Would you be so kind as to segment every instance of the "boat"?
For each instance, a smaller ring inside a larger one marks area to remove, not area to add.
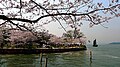
[[[97,43],[96,42],[96,38],[93,42],[93,47],[98,47]]]

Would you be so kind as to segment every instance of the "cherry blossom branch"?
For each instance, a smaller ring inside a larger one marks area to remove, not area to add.
[[[88,17],[88,15],[96,12],[102,10],[107,10],[111,8],[113,8],[119,6],[120,6],[120,4],[118,4],[109,8],[98,9],[91,11],[87,13],[81,13],[83,14],[79,13],[78,14],[76,13],[77,14],[71,13],[65,13],[51,14],[41,16],[35,20],[24,19],[20,18],[10,18],[4,15],[0,15],[0,19],[5,20],[12,20],[24,22],[32,23],[36,23],[41,19],[47,17],[51,17],[61,15],[65,15],[78,16],[87,15]],[[89,18],[90,18],[90,17],[89,16]]]

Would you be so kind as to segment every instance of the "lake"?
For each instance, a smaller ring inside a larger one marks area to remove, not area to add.
[[[71,52],[59,53],[43,54],[43,58],[42,61],[44,62],[40,62],[40,54],[30,54],[26,55],[22,54],[12,55],[0,55],[0,67],[44,67],[45,61],[46,56],[48,58],[48,62],[47,67],[119,67],[120,65],[120,44],[108,44],[106,45],[100,45],[97,47],[92,47],[92,45],[87,45],[87,47],[88,49],[84,51]],[[90,56],[90,49],[92,52],[92,59],[91,62],[89,58]]]

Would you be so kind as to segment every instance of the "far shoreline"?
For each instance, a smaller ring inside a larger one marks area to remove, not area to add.
[[[120,44],[120,42],[110,42],[112,43],[108,43],[111,44]]]

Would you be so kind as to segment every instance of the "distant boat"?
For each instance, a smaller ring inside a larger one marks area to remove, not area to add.
[[[96,42],[96,38],[93,42],[93,47],[98,47],[97,43]]]

